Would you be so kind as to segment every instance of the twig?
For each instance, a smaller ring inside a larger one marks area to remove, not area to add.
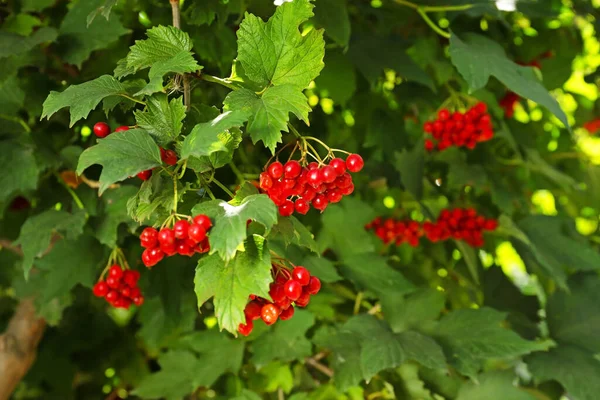
[[[23,256],[23,252],[19,246],[14,246],[12,242],[10,240],[6,239],[1,239],[0,237],[0,248],[2,249],[6,249],[18,255]]]
[[[305,359],[305,363],[313,367],[321,372],[327,376],[331,378],[334,374],[334,371],[328,367],[315,360],[314,358],[309,357]]]
[[[285,400],[283,389],[280,386],[278,389],[278,400]]]
[[[84,183],[91,188],[96,189],[100,188],[100,183],[97,181],[91,180],[86,177],[83,174],[78,176],[78,179],[82,181]],[[113,184],[109,185],[108,189],[115,189],[120,187],[120,184]]]
[[[173,26],[178,29],[181,29],[181,19],[180,4],[179,0],[169,0],[171,5],[172,11]],[[191,103],[191,89],[188,76],[186,74],[182,74],[184,91],[183,98],[184,96],[184,104],[187,110],[189,111]]]

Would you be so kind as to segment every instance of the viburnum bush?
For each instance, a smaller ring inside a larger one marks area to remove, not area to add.
[[[0,399],[233,399],[596,400],[600,391],[600,139],[593,136],[599,129],[600,4],[596,1],[281,0],[134,0],[13,0],[0,6],[0,333]]]

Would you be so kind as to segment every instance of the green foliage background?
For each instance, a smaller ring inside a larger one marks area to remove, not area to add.
[[[267,0],[182,0],[182,30],[172,28],[171,6],[167,0],[11,0],[0,3],[0,240],[0,327],[5,328],[19,300],[34,297],[38,313],[49,322],[35,364],[16,390],[15,399],[165,398],[170,399],[407,399],[596,400],[600,391],[600,253],[600,142],[581,126],[598,117],[600,1],[518,1],[514,11],[501,11],[493,1],[299,0],[277,7]],[[366,169],[354,176],[356,192],[320,214],[314,210],[304,217],[278,218],[274,205],[245,181],[256,180],[273,151],[296,139],[289,125],[334,147],[362,154]],[[482,249],[473,249],[461,242],[432,243],[422,240],[419,247],[386,247],[363,226],[377,216],[426,220],[451,207],[471,207],[501,223]],[[248,295],[268,292],[270,250],[308,268],[324,282],[322,291],[290,320],[267,327],[259,323],[249,338],[233,337]],[[198,260],[172,256],[147,271],[140,262],[139,225],[160,225],[176,203],[182,213],[207,213],[217,222],[210,238],[214,252]],[[451,149],[441,153],[424,153],[422,126],[444,102],[461,108],[466,96],[486,102],[493,118],[495,138],[471,151]],[[110,309],[90,291],[115,246],[123,249],[132,267],[141,271],[145,305],[125,311]],[[131,175],[161,165],[158,145],[175,148],[188,169],[176,180],[160,169],[144,185]],[[137,124],[137,129],[113,134],[99,143],[90,130],[94,123],[106,119],[112,127]],[[509,89],[522,97],[512,118],[506,118],[499,102]],[[76,171],[97,184],[69,187],[63,172]],[[192,88],[191,108],[186,111],[181,74],[186,74]],[[228,189],[237,192],[224,214],[222,201],[229,201]],[[540,69],[522,66],[539,58]]]

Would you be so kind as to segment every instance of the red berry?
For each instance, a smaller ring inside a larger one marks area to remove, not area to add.
[[[288,199],[287,198],[283,204],[279,206],[279,211],[280,215],[285,216],[290,216],[293,214],[294,210],[294,203],[290,200]]]
[[[195,251],[201,253],[206,253],[210,251],[210,245],[208,237],[207,236],[204,240],[199,243],[198,244]]]
[[[346,196],[352,194],[354,190],[354,185],[352,182],[348,187],[341,189],[343,195]]]
[[[123,276],[123,282],[132,288],[135,288],[140,277],[140,273],[138,271],[130,270],[125,270]]]
[[[246,336],[247,336],[252,332],[253,328],[253,324],[252,320],[248,320],[245,324],[239,324],[238,329],[238,331],[241,335]]]
[[[321,175],[322,181],[326,183],[330,183],[334,182],[338,175],[334,168],[328,165],[321,168]]]
[[[157,230],[151,227],[146,227],[142,232],[140,235],[140,243],[142,247],[147,248],[152,248],[157,246],[158,240],[158,234]]]
[[[133,297],[133,302],[136,306],[140,307],[139,306],[143,305],[144,301],[144,297],[142,296],[136,296],[138,297]]]
[[[196,243],[200,243],[202,241],[206,238],[206,230],[200,225],[195,223],[191,225],[190,225],[188,229],[188,237]]]
[[[364,165],[364,162],[361,156],[357,154],[351,154],[346,158],[346,163],[347,169],[351,172],[355,173],[361,171]]]
[[[117,289],[119,286],[119,281],[117,278],[110,276],[106,278],[106,283],[110,288]]]
[[[212,223],[210,219],[207,215],[202,214],[194,217],[193,220],[194,223],[199,225],[203,227],[204,228],[207,233],[212,226]]]
[[[180,239],[186,239],[188,236],[188,230],[190,226],[189,222],[186,220],[178,220],[174,225],[173,230],[175,238]]]
[[[447,109],[443,108],[438,113],[438,119],[441,121],[445,121],[449,119],[450,117],[450,113]]]
[[[261,315],[262,305],[256,301],[250,301],[246,306],[244,312],[246,316],[247,319],[252,320],[256,320],[261,318]]]
[[[104,122],[99,122],[94,125],[93,130],[95,135],[100,138],[104,138],[110,134],[111,132],[110,128],[108,124]]]
[[[310,208],[310,205],[308,201],[303,198],[298,198],[295,202],[295,209],[299,214],[306,215]]]
[[[322,177],[319,169],[312,169],[307,173],[306,180],[308,184],[315,188],[319,187],[321,185],[322,181]]]
[[[290,307],[282,311],[279,317],[282,321],[290,319],[294,314],[294,307]]]
[[[127,286],[123,286],[125,287],[121,287],[119,291],[122,296],[127,297],[129,298],[131,295],[131,288]]]
[[[343,195],[341,191],[337,189],[331,189],[326,192],[326,194],[327,198],[330,203],[336,203],[342,200]]]
[[[311,276],[310,279],[308,287],[308,293],[312,295],[316,294],[320,291],[321,285],[320,279],[315,276]]]
[[[184,256],[191,256],[195,253],[191,246],[187,243],[187,241],[182,240],[178,240],[176,243],[175,247],[178,254]]]
[[[434,129],[433,128],[433,124],[430,122],[425,122],[423,128],[426,133],[432,133]]]
[[[428,151],[433,151],[435,149],[435,145],[432,140],[426,139],[425,142],[425,149]]]
[[[105,296],[106,302],[107,300],[110,304],[119,298],[119,296],[118,292],[114,290],[110,290]]]
[[[284,168],[282,164],[278,161],[276,161],[268,166],[267,169],[268,174],[274,179],[276,180],[280,178],[284,173]]]
[[[109,270],[109,277],[112,277],[116,279],[117,281],[120,280],[123,275],[123,271],[120,266],[115,264],[116,265],[112,265]]]
[[[485,221],[483,228],[485,230],[493,231],[494,230],[498,227],[498,221],[494,219],[489,219]]]
[[[100,281],[95,284],[93,288],[93,294],[97,297],[102,297],[106,296],[109,291],[109,286],[104,281]]]
[[[266,304],[262,307],[261,312],[261,317],[265,324],[270,325],[274,324],[277,320],[281,311],[276,305],[272,304]]]
[[[311,275],[307,269],[301,266],[298,266],[293,269],[292,273],[292,277],[299,283],[303,286],[305,286],[309,284],[310,279]]]
[[[172,150],[165,150],[161,148],[160,147],[161,156],[161,160],[167,164],[172,166],[176,164],[177,164],[178,158],[176,152]]]
[[[138,173],[136,176],[140,179],[144,181],[149,180],[152,175],[152,171],[150,168],[149,170],[145,170]]]
[[[268,173],[264,172],[260,174],[259,179],[259,185],[261,189],[266,190],[270,189],[273,185],[273,179]]]
[[[175,243],[174,243],[170,245],[166,244],[161,244],[159,249],[168,257],[173,256],[177,251],[176,246],[175,248]]]
[[[330,161],[329,165],[334,169],[338,176],[343,175],[346,171],[346,163],[343,159],[339,158],[335,158]]]
[[[303,291],[302,295],[295,301],[296,306],[301,307],[306,307],[308,304],[310,299],[310,295],[307,291]]]
[[[298,299],[302,293],[302,286],[298,281],[294,280],[290,280],[285,283],[284,288],[285,295],[291,300],[294,301]]]
[[[120,126],[114,130],[116,131],[114,132],[128,131],[130,128],[127,126]]]
[[[164,228],[159,231],[158,236],[158,241],[161,246],[173,246],[175,243],[175,236],[174,231],[168,228]]]
[[[286,297],[286,294],[284,289],[284,285],[279,284],[275,283],[276,284],[272,284],[269,293],[273,302],[278,302],[282,300]]]
[[[284,297],[283,299],[275,303],[281,310],[285,310],[289,308],[290,307],[292,302],[288,297]]]
[[[321,211],[325,210],[328,204],[328,201],[325,195],[321,194],[317,194],[313,200],[312,201],[312,206],[316,209]]]
[[[298,177],[301,173],[302,172],[302,168],[299,162],[295,160],[290,160],[285,164],[284,169],[284,177],[287,179],[294,179]]]

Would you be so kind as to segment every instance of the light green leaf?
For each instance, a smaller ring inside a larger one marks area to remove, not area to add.
[[[215,315],[218,319],[221,330],[225,329],[236,335],[239,324],[245,322],[244,309],[251,293],[261,297],[268,298],[269,285],[272,281],[271,272],[271,260],[268,247],[262,237],[254,235],[244,242],[244,250],[237,253],[236,257],[228,262],[224,261],[217,253],[201,258],[196,269],[194,281],[199,309],[209,298],[214,297]]]
[[[0,158],[0,171],[10,171],[10,173],[4,173],[0,174],[0,204],[9,200],[12,195],[20,191],[34,190],[37,186],[38,175],[40,171],[34,155],[33,149],[26,147],[15,141],[1,141],[0,145],[3,154]]]
[[[343,258],[340,270],[342,275],[358,284],[361,288],[369,290],[381,296],[391,293],[398,294],[407,293],[414,290],[414,286],[399,272],[388,265],[385,258],[374,253],[366,253],[364,254],[356,254],[349,256]]]
[[[117,235],[120,224],[131,221],[127,211],[127,203],[130,197],[136,194],[138,188],[131,185],[125,185],[110,191],[109,191],[102,197],[104,204],[104,209],[103,216],[95,231],[96,238],[103,244],[110,247],[115,247],[117,243]]]
[[[156,92],[164,92],[163,81],[164,76],[169,73],[173,73],[182,74],[195,72],[203,68],[197,64],[197,63],[190,52],[181,52],[169,59],[155,62],[149,70],[149,80],[148,84],[135,94],[136,96],[143,95],[150,95]],[[127,71],[120,70],[119,66],[118,75],[128,75]],[[114,74],[118,74],[116,70]]]
[[[112,8],[117,4],[117,0],[104,0],[103,4],[88,14],[86,21],[88,28],[97,15],[101,14],[108,22]]]
[[[72,240],[76,239],[82,233],[86,220],[85,214],[80,212],[79,213],[71,214],[64,211],[50,210],[28,218],[22,226],[18,237],[14,244],[20,246],[23,253],[23,268],[27,278],[35,258],[42,257],[50,245],[52,236],[56,232],[64,233],[67,239]]]
[[[324,49],[323,30],[313,30],[302,36],[299,30],[299,25],[314,15],[311,8],[315,7],[307,0],[296,0],[279,6],[274,14],[266,24],[259,17],[247,13],[237,32],[238,40],[238,59],[241,63],[247,76],[253,81],[264,87],[271,85],[282,85],[289,84],[303,89],[318,75],[323,66]]]
[[[230,400],[261,400],[261,397],[257,394],[246,389],[242,389],[241,393],[237,396]]]
[[[534,342],[523,339],[514,332],[500,326],[505,318],[505,314],[490,308],[485,307],[480,309],[464,309],[456,310],[444,316],[430,334],[441,344],[450,363],[456,367],[459,372],[470,377],[475,378],[478,372],[486,361],[490,359],[507,359],[516,357],[540,350],[546,350],[552,342]]]
[[[119,96],[128,95],[128,91],[125,85],[109,75],[104,75],[93,80],[77,85],[72,85],[62,92],[51,91],[48,97],[43,104],[43,112],[41,118],[45,117],[49,118],[59,110],[66,107],[70,108],[71,117],[70,122],[71,127],[79,120],[87,117],[90,111],[94,109],[104,99],[110,96]]]
[[[218,253],[225,259],[231,259],[235,254],[237,249],[243,242],[246,237],[246,225],[248,220],[252,220],[260,223],[269,231],[277,220],[277,209],[273,202],[265,194],[259,194],[246,197],[240,204],[236,206],[221,200],[214,200],[198,204],[192,210],[192,215],[204,214],[208,215],[213,221],[214,225],[210,232],[211,254]]]
[[[480,400],[484,399],[489,400],[534,400],[537,398],[521,389],[513,383],[516,378],[510,371],[493,371],[481,375],[477,377],[477,382],[468,382],[461,386],[456,400]]]
[[[308,114],[311,110],[308,104],[306,96],[297,88],[291,85],[271,86],[260,96],[248,89],[242,89],[231,92],[224,101],[225,110],[243,110],[251,113],[248,119],[247,130],[253,142],[263,141],[265,145],[273,154],[277,143],[281,142],[281,132],[288,132],[287,124],[290,112],[308,124]]]
[[[339,274],[333,263],[329,260],[323,257],[319,257],[311,255],[309,255],[302,261],[302,265],[310,271],[311,275],[317,276],[321,281],[326,282],[335,282],[343,279]]]
[[[93,51],[105,48],[121,36],[129,32],[129,30],[123,27],[117,16],[113,16],[110,20],[106,19],[96,19],[88,25],[87,20],[88,15],[97,9],[105,0],[90,0],[74,3],[67,14],[62,21],[59,31],[61,40],[65,45],[63,48],[62,58],[69,63],[81,67],[82,63],[89,58]]]
[[[235,110],[233,111],[228,111],[220,115],[211,121],[196,125],[185,139],[181,149],[181,158],[186,159],[192,156],[198,157],[211,155],[216,152],[227,151],[228,149],[225,143],[221,141],[219,135],[234,127],[240,127],[248,118],[248,112],[241,110]]]
[[[484,88],[490,77],[494,76],[510,90],[545,107],[555,115],[565,126],[570,127],[567,118],[557,102],[538,80],[532,68],[521,66],[508,59],[502,47],[497,43],[483,36],[470,33],[464,36],[464,41],[453,33],[450,38],[450,54],[452,62],[467,82],[473,91]]]
[[[346,0],[329,0],[316,3],[315,15],[314,20],[325,29],[325,34],[335,41],[338,44],[343,47],[347,47],[350,39],[351,31],[351,27],[347,7]]]
[[[137,40],[127,56],[127,68],[133,68],[134,72],[140,69],[151,67],[158,62],[165,62],[177,56],[182,52],[190,52],[192,48],[192,43],[188,34],[172,26],[157,26],[150,29],[146,32],[148,39],[144,40]]]
[[[146,130],[151,136],[155,138],[159,145],[164,146],[176,139],[181,132],[186,113],[186,109],[183,103],[183,97],[174,98],[169,102],[168,95],[160,93],[148,98],[146,111],[136,111],[134,114],[139,127]]]
[[[0,59],[19,54],[25,53],[41,43],[52,42],[57,38],[57,32],[54,28],[46,27],[42,27],[31,35],[26,37],[10,32],[0,32]]]
[[[259,366],[264,365],[274,360],[288,363],[295,360],[301,360],[312,354],[312,346],[310,341],[306,337],[307,331],[314,325],[315,321],[314,315],[307,311],[296,309],[294,315],[291,319],[284,321],[280,321],[271,329],[267,331],[260,336],[253,342],[252,347],[253,356],[252,361]]]
[[[172,180],[159,174],[153,174],[149,180],[143,182],[137,194],[127,201],[127,211],[129,216],[135,221],[142,223],[147,219],[155,220],[164,220],[173,208],[174,189]],[[181,189],[182,185],[177,188]]]
[[[103,169],[99,179],[100,184],[99,193],[102,194],[111,184],[131,177],[144,170],[150,169],[161,165],[161,161],[159,148],[147,132],[141,129],[134,129],[127,131],[116,132],[103,139],[99,140],[98,144],[87,149],[81,154],[77,169],[77,174],[81,174],[86,168],[94,164],[102,165]]]
[[[260,374],[265,377],[265,381],[263,389],[265,392],[270,393],[276,392],[280,389],[285,393],[290,393],[294,385],[294,376],[292,372],[290,364],[283,363],[278,361],[275,361],[264,367],[260,370]]]

